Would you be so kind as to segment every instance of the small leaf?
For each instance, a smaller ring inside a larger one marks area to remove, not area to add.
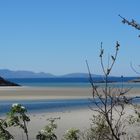
[[[111,56],[112,60],[115,61],[115,60],[114,56]]]

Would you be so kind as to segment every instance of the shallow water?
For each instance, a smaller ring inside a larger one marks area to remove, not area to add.
[[[89,79],[87,78],[20,78],[18,79],[9,79],[9,80],[19,84],[23,86],[27,86],[40,87],[84,87],[82,88],[86,87],[90,87],[91,86],[89,82]],[[133,79],[136,79],[136,77],[124,77],[123,81],[123,85],[122,83],[122,79],[119,77],[111,77],[110,76],[109,81],[111,81],[114,83],[110,83],[109,86],[112,87],[121,87],[123,86],[125,88],[132,88],[130,87],[136,88],[140,88],[140,82],[138,83],[133,83],[127,82]],[[106,84],[100,82],[103,81],[103,78],[94,78],[93,80],[96,84],[98,86],[102,87]]]
[[[69,109],[76,109],[85,108],[89,108],[89,106],[93,106],[93,108],[95,104],[93,103],[91,99],[56,99],[58,100],[52,99],[54,100],[27,100],[29,101],[25,100],[16,100],[10,101],[6,100],[4,101],[0,101],[0,114],[4,114],[8,112],[9,111],[11,106],[13,103],[17,103],[21,104],[26,107],[29,113],[36,112],[57,112],[55,111],[60,112],[67,111]],[[133,103],[140,103],[140,98],[137,98],[133,100]],[[97,101],[100,105],[101,104],[99,100],[100,99],[96,99],[96,103]]]
[[[92,102],[88,99],[68,99],[66,100],[62,99],[64,100],[58,99],[60,100],[27,100],[29,101],[25,100],[19,100],[21,101],[17,100],[9,101],[4,100],[6,101],[0,101],[0,114],[3,114],[9,111],[11,106],[13,103],[17,103],[21,104],[27,108],[28,112],[47,112],[60,111],[64,111],[68,109],[69,108],[75,108],[88,107],[91,103]]]

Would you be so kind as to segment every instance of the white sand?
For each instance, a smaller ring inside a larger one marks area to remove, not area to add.
[[[91,97],[92,89],[90,88],[63,88],[55,87],[51,88],[47,87],[48,88],[42,87],[0,87],[0,100],[12,100],[17,99],[21,100],[38,99],[63,99],[68,98],[66,99],[79,98],[87,98]]]
[[[30,140],[35,140],[35,137],[39,130],[43,129],[46,124],[48,123],[47,120],[49,118],[53,118],[51,117],[57,118],[55,117],[60,117],[60,120],[57,120],[56,123],[58,124],[58,128],[56,130],[56,135],[57,135],[59,140],[62,138],[64,133],[70,128],[79,128],[80,130],[84,130],[90,127],[90,118],[92,118],[92,116],[93,112],[89,109],[81,109],[77,110],[68,110],[65,112],[61,112],[45,113],[37,114],[39,113],[33,114],[31,114],[30,117],[31,120],[29,124],[28,123],[29,132],[29,136]],[[22,135],[24,138],[24,139],[26,138],[22,130],[17,128],[12,128],[8,130],[14,135],[16,140],[22,140]]]
[[[57,120],[56,122],[58,126],[58,127],[55,131],[58,138],[58,140],[62,140],[61,139],[66,131],[71,128],[77,128],[81,130],[83,132],[89,128],[90,128],[91,121],[93,113],[95,115],[96,112],[93,111],[88,108],[87,109],[83,108],[85,109],[72,110],[68,109],[67,111],[63,112],[44,113],[42,113],[30,114],[30,119],[32,120],[28,123],[29,137],[30,140],[35,140],[36,135],[38,132],[40,130],[45,127],[45,126],[48,122],[47,121],[48,118],[55,118],[60,117],[60,120]],[[21,140],[26,139],[25,135],[21,129],[17,128],[11,128],[9,129],[11,133],[15,138],[15,140]],[[139,134],[140,126],[136,126],[132,127],[132,128],[128,125],[126,128],[128,127],[128,132],[134,134],[134,133]],[[127,115],[135,113],[133,111],[130,107],[126,107],[125,111],[126,113],[124,117],[124,119]],[[115,119],[117,115],[116,113],[115,117]],[[137,129],[135,128],[137,127]]]
[[[81,88],[74,87],[70,88],[52,87],[0,87],[0,100],[13,100],[17,99],[22,100],[27,100],[34,99],[32,100],[41,99],[65,99],[88,98],[92,97],[92,88],[87,87]],[[133,96],[140,96],[140,89],[131,89],[127,94],[127,95],[132,97]]]

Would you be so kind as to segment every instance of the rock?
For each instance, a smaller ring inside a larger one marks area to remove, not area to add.
[[[4,79],[5,78],[0,77],[0,86],[21,86],[17,84]]]

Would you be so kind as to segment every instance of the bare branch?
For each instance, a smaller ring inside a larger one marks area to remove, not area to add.
[[[130,21],[120,15],[118,16],[122,18],[122,23],[124,23],[125,25],[125,23],[133,27],[138,30],[140,30],[140,24],[139,24],[133,19]]]
[[[140,72],[136,71],[136,70],[133,66],[131,61],[130,65],[131,69],[137,74],[140,74]]]
[[[128,24],[128,25],[133,27],[138,30],[140,30],[140,24],[138,23],[133,19],[130,21],[120,15],[118,15],[122,20],[123,25],[124,24]],[[140,36],[140,35],[138,36],[139,38]]]

